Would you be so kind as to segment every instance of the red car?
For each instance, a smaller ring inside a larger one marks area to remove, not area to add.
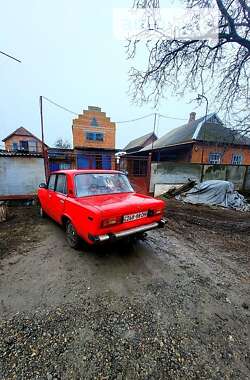
[[[122,238],[132,235],[138,235],[155,228],[164,226],[165,222],[163,218],[164,206],[164,202],[145,195],[135,193],[128,180],[127,176],[122,172],[111,170],[62,170],[51,173],[47,184],[43,183],[39,185],[38,196],[41,207],[40,211],[42,216],[46,214],[65,227],[67,240],[71,247],[76,248],[79,244],[81,238],[90,244]]]

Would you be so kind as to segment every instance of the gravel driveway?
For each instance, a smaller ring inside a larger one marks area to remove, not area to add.
[[[77,252],[67,246],[62,229],[49,219],[41,220],[35,207],[11,208],[9,221],[0,225],[0,317],[0,379],[162,379],[250,379],[249,327],[250,313],[250,278],[249,274],[250,252],[250,215],[226,210],[215,210],[202,207],[184,205],[171,201],[166,212],[169,220],[166,228],[148,233],[148,240],[132,245],[121,243],[90,249],[84,246]]]

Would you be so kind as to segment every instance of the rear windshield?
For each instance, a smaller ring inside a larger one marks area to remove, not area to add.
[[[124,174],[118,173],[111,173],[113,174],[105,173],[88,173],[84,174],[79,174],[75,176],[75,180],[76,194],[77,197],[82,197],[92,195],[108,194],[117,193],[125,193],[134,191],[127,178]]]

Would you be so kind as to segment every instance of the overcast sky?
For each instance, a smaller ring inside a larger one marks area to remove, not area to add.
[[[152,103],[140,107],[132,104],[128,92],[128,71],[132,63],[126,59],[125,42],[115,40],[112,29],[112,7],[129,7],[133,1],[117,0],[93,1],[73,0],[10,0],[1,2],[0,9],[1,16],[0,33],[0,50],[17,57],[22,60],[20,64],[0,54],[0,140],[22,125],[40,138],[39,95],[44,95],[80,114],[89,105],[100,106],[113,121],[132,119],[155,111]],[[71,129],[73,116],[47,103],[44,108],[45,126],[45,138],[47,143],[52,146],[57,138],[61,137],[72,141]],[[117,138],[116,147],[121,148],[132,139],[153,130],[153,117],[134,123],[117,125]],[[189,112],[195,110],[200,115],[204,113],[204,107],[198,108],[194,103],[188,104],[191,98],[179,99],[170,96],[168,100],[162,102],[157,111],[163,114],[188,119]],[[168,119],[160,119],[157,132],[160,136],[184,122]],[[142,64],[145,57],[139,57]]]

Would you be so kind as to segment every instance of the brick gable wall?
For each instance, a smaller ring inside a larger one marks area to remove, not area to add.
[[[97,107],[89,107],[88,110],[83,111],[83,114],[79,115],[78,118],[73,120],[72,130],[73,134],[73,147],[94,148],[98,148],[115,149],[115,140],[116,126],[114,122],[111,122],[110,118],[106,116],[106,113],[101,111],[101,109]],[[88,140],[86,134],[89,133],[103,133],[103,141]],[[94,117],[98,125],[90,125],[96,123],[91,123]]]

